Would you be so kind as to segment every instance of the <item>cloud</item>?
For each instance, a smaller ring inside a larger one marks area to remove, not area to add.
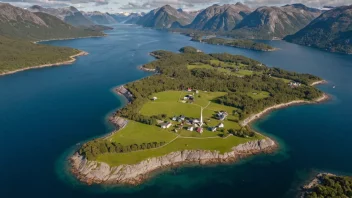
[[[120,7],[121,9],[128,10],[133,10],[154,9],[168,4],[176,8],[191,8],[203,6],[204,7],[209,5],[210,4],[218,3],[223,2],[235,2],[231,0],[180,0],[138,0],[138,2],[136,1],[131,1],[124,5]]]
[[[146,12],[161,6],[168,4],[176,8],[181,8],[185,10],[199,10],[209,6],[213,4],[220,4],[235,3],[238,1],[242,2],[248,5],[253,8],[265,5],[270,6],[274,5],[279,6],[286,4],[298,3],[302,3],[308,6],[321,8],[325,5],[334,6],[347,5],[352,4],[352,0],[0,0],[0,1],[4,2],[8,2],[16,6],[27,8],[33,5],[39,5],[45,7],[51,7],[56,8],[60,7],[75,6],[80,10],[87,11],[99,11],[104,12],[108,11],[111,12],[128,11],[132,12],[137,11],[142,11]]]

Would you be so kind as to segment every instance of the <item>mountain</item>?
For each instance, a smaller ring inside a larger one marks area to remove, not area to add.
[[[141,17],[145,15],[145,13],[117,13],[115,14],[109,14],[110,16],[114,18],[116,22],[120,23],[131,24],[135,24]]]
[[[96,36],[100,36],[105,35],[98,31],[87,29],[78,28],[68,24],[56,17],[45,13],[39,12],[31,12],[27,10],[13,6],[9,4],[5,3],[0,3],[0,35],[15,38],[27,39],[32,40],[42,40],[58,38],[70,38],[79,37]]]
[[[76,26],[85,26],[87,27],[95,25],[92,21],[87,18],[78,10],[74,7],[72,6],[65,8],[57,8],[59,9],[53,8],[46,8],[36,5],[34,5],[26,9],[32,12],[41,12],[49,14],[54,16],[71,25]]]
[[[169,28],[176,24],[178,26],[183,26],[191,23],[194,18],[195,17],[188,13],[181,10],[178,10],[174,8],[169,5],[166,5],[162,7],[151,11],[147,14],[139,19],[136,23],[145,27],[162,28]]]
[[[287,35],[295,33],[299,30],[303,28],[322,13],[319,9],[309,8],[302,4],[293,4],[291,5],[287,5],[280,7],[274,7],[276,6],[268,7],[266,6],[258,8],[253,12],[246,17],[235,27],[234,34],[241,35],[248,37],[265,39],[282,38]]]
[[[303,45],[310,46],[322,49],[333,52],[337,52],[348,53],[352,54],[352,5],[348,6],[344,6],[335,8],[325,12],[320,16],[314,20],[308,25],[304,28],[293,35],[285,37],[285,40],[291,42]]]
[[[240,3],[236,3],[235,5],[230,4],[226,4],[221,6],[216,4],[207,8],[199,13],[194,20],[190,25],[186,26],[187,28],[203,30],[224,31],[232,30],[239,22],[243,20],[243,18],[250,14],[251,10],[250,8]]]
[[[114,24],[118,22],[111,16],[111,15],[107,13],[103,13],[98,11],[93,11],[95,12],[85,12],[84,15],[85,16],[95,23],[98,24]]]
[[[143,13],[132,13],[127,17],[125,21],[121,22],[123,23],[128,24],[135,24],[146,14],[142,12]]]

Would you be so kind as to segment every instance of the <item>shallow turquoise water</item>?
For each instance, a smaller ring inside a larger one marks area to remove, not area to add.
[[[220,196],[253,197],[294,197],[299,186],[318,171],[330,171],[335,173],[352,174],[352,104],[352,56],[329,53],[280,41],[268,42],[282,50],[275,52],[258,52],[192,42],[185,36],[132,26],[118,25],[108,37],[46,42],[51,45],[74,47],[89,52],[89,56],[81,57],[72,65],[31,70],[6,76],[0,77],[0,160],[0,197],[161,197],[209,197]],[[280,143],[280,150],[275,154],[255,156],[235,164],[199,167],[195,166],[173,169],[158,173],[143,185],[136,187],[103,186],[97,185],[88,187],[77,182],[73,178],[66,174],[65,159],[78,143],[106,133],[110,130],[105,119],[108,113],[121,106],[123,102],[110,91],[113,87],[151,75],[136,68],[154,59],[147,54],[153,50],[162,49],[176,51],[187,44],[208,52],[225,52],[244,55],[258,60],[270,65],[293,71],[316,74],[328,80],[330,84],[318,86],[324,91],[332,95],[333,99],[325,104],[296,106],[276,111],[254,124],[256,129],[273,137]]]

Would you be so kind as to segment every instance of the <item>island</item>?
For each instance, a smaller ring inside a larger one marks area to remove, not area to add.
[[[276,51],[277,49],[267,44],[258,42],[255,42],[251,40],[237,39],[227,39],[215,37],[207,38],[206,36],[205,38],[201,37],[194,37],[190,40],[194,41],[199,42],[216,45],[221,45],[233,47],[238,48],[248,49],[258,51],[263,51],[267,52],[272,51]]]
[[[196,164],[223,163],[232,162],[250,155],[267,152],[273,152],[278,146],[275,141],[255,131],[250,127],[250,123],[271,110],[295,104],[308,103],[316,103],[328,98],[324,93],[311,85],[316,82],[322,82],[321,78],[308,74],[300,74],[283,70],[278,68],[271,68],[255,60],[242,56],[223,53],[206,54],[197,49],[188,46],[183,48],[177,53],[161,50],[149,53],[157,59],[141,67],[147,70],[154,71],[154,75],[114,88],[117,93],[126,99],[126,106],[118,110],[110,117],[110,121],[116,126],[116,130],[103,137],[94,139],[82,144],[70,159],[71,172],[81,181],[90,184],[97,183],[112,184],[110,183],[138,185],[149,177],[151,172],[172,166],[177,166],[190,163]]]
[[[352,197],[352,177],[346,176],[339,176],[329,173],[320,173],[308,184],[304,186],[303,187],[302,197],[307,198],[315,198],[336,197],[347,198]]]

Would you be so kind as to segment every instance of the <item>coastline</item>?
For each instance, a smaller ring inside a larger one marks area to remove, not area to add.
[[[76,58],[80,56],[84,56],[89,54],[88,52],[82,51],[80,49],[80,52],[74,55],[69,56],[69,58],[70,60],[54,63],[50,64],[46,64],[35,66],[28,67],[11,71],[2,73],[0,73],[0,77],[1,76],[12,74],[23,71],[27,70],[36,69],[47,67],[57,66],[64,65],[72,64],[75,60],[76,62]]]
[[[310,84],[310,86],[314,86],[322,84],[326,84],[329,83],[325,80],[319,80],[321,81],[317,81]]]
[[[242,49],[257,51],[262,52],[272,52],[280,50],[279,48],[275,48],[271,46],[273,48],[271,49],[257,49],[250,47],[244,47],[232,45],[220,44],[213,44],[206,42],[198,41],[200,40],[191,39],[191,41],[202,43],[208,44],[211,45],[217,45],[230,47]]]
[[[252,115],[240,122],[241,126],[245,126],[249,125],[255,121],[261,118],[267,114],[275,110],[288,107],[290,106],[302,104],[314,104],[321,103],[330,99],[330,97],[328,94],[324,93],[323,94],[323,95],[313,101],[300,100],[296,100],[285,103],[278,104],[267,108],[260,112]],[[325,79],[321,81],[313,82],[311,86],[322,84],[326,83]]]
[[[275,151],[278,145],[274,141],[269,138],[252,141],[232,147],[232,151],[222,154],[218,151],[202,150],[186,150],[173,152],[163,156],[150,158],[133,165],[122,165],[111,167],[107,164],[103,162],[89,161],[83,156],[76,153],[69,159],[71,166],[71,171],[80,181],[89,185],[94,184],[113,184],[136,185],[140,184],[149,179],[151,174],[162,169],[190,164],[204,165],[211,164],[219,164],[232,163],[249,156],[261,153],[271,153]]]
[[[108,35],[104,33],[103,35],[99,36],[90,36],[80,37],[64,38],[57,38],[42,40],[35,41],[32,43],[37,44],[41,42],[51,41],[60,40],[69,40],[80,39],[89,38],[93,38],[104,37]]]

